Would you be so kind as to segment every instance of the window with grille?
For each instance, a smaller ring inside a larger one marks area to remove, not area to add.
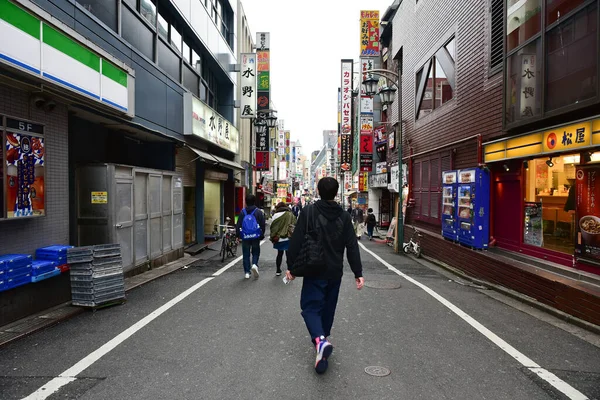
[[[490,68],[493,72],[497,72],[502,69],[503,57],[503,20],[504,13],[502,0],[490,0]]]
[[[451,169],[451,158],[449,153],[435,155],[415,161],[412,168],[412,195],[415,200],[415,205],[413,211],[415,219],[434,224],[440,224],[440,207],[442,187],[441,177],[442,171]]]

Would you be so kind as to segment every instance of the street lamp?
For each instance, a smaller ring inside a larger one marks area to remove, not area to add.
[[[376,94],[379,80],[373,77],[373,75],[379,75],[384,77],[397,88],[400,94],[398,100],[398,110],[397,137],[396,146],[398,147],[399,161],[398,166],[400,170],[398,186],[399,190],[398,197],[398,216],[396,226],[396,232],[394,244],[394,250],[398,253],[400,248],[399,244],[403,243],[404,237],[402,202],[402,134],[402,90],[401,85],[402,83],[400,73],[384,69],[374,69],[365,71],[369,76],[362,82],[365,92],[368,96],[372,96]],[[388,86],[379,89],[379,93],[381,101],[384,105],[391,105],[395,99],[396,89]]]

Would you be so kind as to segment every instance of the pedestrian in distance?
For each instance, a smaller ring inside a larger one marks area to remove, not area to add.
[[[352,220],[355,234],[358,240],[360,240],[362,235],[362,226],[364,223],[364,213],[362,209],[357,205],[356,206],[352,211],[351,216],[352,214]]]
[[[302,207],[301,202],[299,198],[295,198],[297,199],[294,199],[294,205],[293,205],[291,210],[296,218],[298,218],[299,215],[302,210]]]
[[[366,219],[367,235],[370,241],[373,237],[373,232],[375,227],[377,223],[376,218],[371,207],[370,209],[369,207],[368,212]]]
[[[298,220],[291,239],[287,256],[288,269],[286,273],[287,280],[294,280],[295,276],[290,271],[301,250],[308,226],[311,231],[316,230],[323,252],[323,267],[304,277],[301,293],[301,313],[316,350],[315,369],[317,373],[324,373],[328,366],[328,359],[332,354],[333,346],[328,340],[333,324],[343,272],[343,257],[345,252],[355,279],[357,290],[363,289],[364,281],[359,247],[354,231],[350,215],[343,210],[334,200],[339,187],[338,181],[331,177],[323,177],[318,184],[318,189],[321,200],[305,208]]]
[[[252,273],[253,279],[258,279],[259,276],[258,263],[260,255],[260,241],[264,239],[265,225],[265,217],[262,211],[255,206],[256,199],[253,194],[248,194],[245,199],[246,206],[239,215],[236,227],[236,232],[238,232],[238,237],[241,239],[245,279],[249,279]]]
[[[290,238],[296,223],[296,218],[289,207],[283,201],[277,204],[270,228],[270,239],[273,244],[274,249],[277,250],[276,265],[276,275],[280,276],[282,271],[281,266],[284,253],[286,254],[286,259],[289,246]]]

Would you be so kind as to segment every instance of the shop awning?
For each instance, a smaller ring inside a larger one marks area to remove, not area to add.
[[[210,164],[217,164],[218,160],[212,155],[208,153],[198,149],[188,146],[191,150],[195,153],[204,161]]]
[[[215,159],[216,159],[217,163],[224,167],[242,171],[246,169],[240,164],[234,161],[231,161],[214,155],[210,155]]]

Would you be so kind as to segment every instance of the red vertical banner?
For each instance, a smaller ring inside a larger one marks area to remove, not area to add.
[[[257,151],[256,154],[256,170],[259,171],[268,171],[270,166],[269,167],[270,163],[269,164],[270,159],[269,152],[267,151]]]

